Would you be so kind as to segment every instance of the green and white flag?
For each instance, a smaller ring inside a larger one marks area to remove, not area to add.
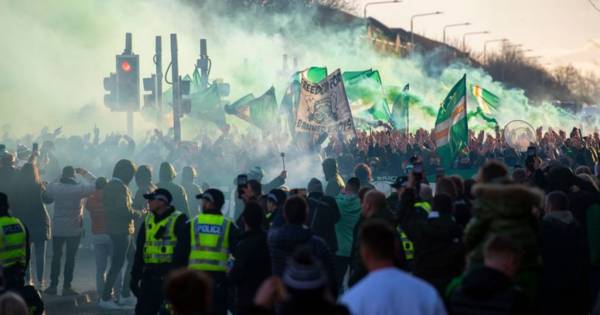
[[[461,80],[456,83],[444,100],[438,113],[434,132],[434,136],[437,148],[437,152],[445,168],[446,167],[451,167],[458,153],[465,149],[468,144],[467,100],[466,83],[466,73]]]
[[[500,98],[494,94],[476,84],[471,85],[472,94],[476,99],[479,106],[484,114],[489,116],[496,112],[500,102]]]
[[[379,71],[370,69],[363,71],[347,71],[343,73],[344,84],[352,112],[355,117],[371,123],[375,125],[378,121],[389,122],[391,115],[390,111],[383,88]]]
[[[488,127],[493,128],[499,125],[495,118],[500,101],[499,97],[495,95],[489,91],[483,88],[476,84],[472,84],[471,89],[472,93],[476,100],[478,104],[477,109],[468,113],[468,121],[475,117],[477,117],[481,119],[487,123]]]
[[[409,105],[410,101],[409,88],[410,88],[409,84],[406,84],[400,93],[394,97],[392,112],[391,117],[391,123],[394,128],[407,133],[409,126]]]
[[[275,88],[273,86],[261,96],[256,99],[252,93],[248,94],[239,99],[232,104],[225,106],[225,111],[227,114],[234,115],[264,130],[268,129],[272,130],[279,125],[279,109],[276,101],[275,92]]]

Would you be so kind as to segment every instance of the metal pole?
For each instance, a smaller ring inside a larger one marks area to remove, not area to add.
[[[127,134],[129,137],[133,137],[133,112],[129,109],[126,114],[127,124]],[[124,54],[131,55],[132,53],[132,34],[130,33],[126,33],[125,46]]]
[[[500,39],[498,39],[492,40],[484,41],[483,55],[483,59],[485,63],[487,60],[487,44],[489,43],[500,42],[504,42],[508,40],[504,38]]]
[[[155,101],[157,105],[158,111],[157,123],[159,128],[161,127],[162,115],[162,82],[163,78],[162,67],[162,41],[161,36],[155,36],[155,67],[156,65],[155,71],[156,75],[155,86],[155,91],[156,97]]]
[[[452,24],[444,26],[443,31],[443,43],[446,43],[446,32],[447,28],[462,26],[469,26],[470,24],[470,22],[466,22],[464,23],[460,23]]]
[[[173,90],[173,117],[174,139],[177,143],[181,141],[180,108],[180,91],[178,67],[177,50],[177,34],[170,34],[171,52],[171,67]]]
[[[127,110],[127,134],[129,137],[133,137],[133,113],[130,109],[128,112]]]
[[[132,55],[132,34],[130,33],[126,33],[125,47],[124,54],[130,55],[131,53]]]
[[[208,64],[209,62],[207,52],[207,40],[205,39],[200,39],[200,59],[202,60],[201,65],[201,84],[203,89],[207,89],[208,88],[209,72]]]
[[[435,11],[437,12],[433,12],[418,14],[411,16],[411,23],[410,27],[411,39],[411,44],[414,45],[414,28],[413,30],[414,23],[414,19],[417,17],[421,17],[434,15],[438,15],[444,13],[440,11]]]
[[[411,41],[410,41],[412,46],[413,43],[414,45],[414,35],[413,28],[414,20],[415,16],[412,16],[411,19],[410,25]]]

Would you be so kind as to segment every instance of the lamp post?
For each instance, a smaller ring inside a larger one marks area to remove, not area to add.
[[[369,6],[383,4],[400,3],[403,1],[399,0],[392,0],[388,1],[381,1],[371,2],[367,3],[364,5],[363,16],[366,20],[367,17],[367,9]]]
[[[489,34],[491,32],[487,31],[479,31],[477,32],[472,32],[464,33],[463,36],[463,41],[462,45],[463,47],[463,51],[466,51],[466,37],[470,36],[477,35]]]
[[[440,11],[434,11],[436,12],[431,12],[418,14],[411,16],[410,28],[411,36],[411,44],[414,44],[414,19],[418,17],[422,17],[426,16],[437,15],[444,13]]]
[[[484,42],[483,56],[484,62],[487,61],[487,55],[486,57],[487,48],[487,44],[497,42],[506,42],[507,40],[506,38],[502,38],[500,39],[488,40]]]
[[[365,23],[367,26],[367,32],[368,30],[367,11],[368,6],[384,4],[400,3],[403,1],[401,0],[389,0],[387,1],[378,1],[366,3],[364,6],[363,13],[363,18],[365,19]]]
[[[446,31],[448,28],[464,26],[468,26],[472,24],[468,22],[464,22],[466,23],[459,23],[447,25],[444,26],[443,31],[443,43],[446,43]]]

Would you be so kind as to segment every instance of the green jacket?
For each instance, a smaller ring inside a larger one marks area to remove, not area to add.
[[[533,207],[541,208],[543,195],[541,191],[520,185],[483,184],[474,187],[474,195],[476,199],[473,210],[473,218],[466,227],[464,242],[468,253],[469,262],[472,267],[482,265],[483,261],[483,246],[491,235],[504,235],[510,237],[520,246],[523,253],[522,269],[535,268],[539,266],[539,260],[537,238],[537,221],[533,213]]]
[[[131,235],[135,233],[133,220],[135,216],[135,213],[132,207],[132,196],[128,187],[118,178],[113,178],[108,182],[103,191],[103,204],[106,215],[107,229],[107,234],[129,234]]]
[[[341,214],[340,220],[335,224],[335,229],[338,245],[338,249],[336,253],[337,256],[350,257],[351,255],[353,243],[353,234],[355,226],[360,218],[361,210],[361,203],[359,197],[355,195],[340,194],[335,197],[335,199]]]

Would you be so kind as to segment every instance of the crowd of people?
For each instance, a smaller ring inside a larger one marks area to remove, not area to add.
[[[578,128],[569,133],[538,129],[535,143],[525,152],[520,152],[503,139],[502,132],[470,134],[468,148],[458,156],[452,168],[443,169],[430,133],[421,129],[412,134],[389,131],[359,132],[351,143],[315,141],[310,147],[323,155],[321,169],[309,169],[303,186],[289,187],[286,169],[268,183],[261,166],[278,165],[282,156],[267,153],[288,150],[288,155],[305,154],[304,149],[291,149],[280,139],[266,136],[261,145],[248,145],[254,136],[233,135],[226,127],[218,140],[175,143],[168,136],[154,131],[138,143],[129,137],[112,134],[101,141],[99,128],[81,137],[61,137],[61,129],[18,140],[7,138],[0,148],[0,261],[2,276],[0,310],[9,304],[26,304],[32,314],[41,314],[45,310],[40,295],[78,295],[72,281],[82,238],[91,238],[95,255],[98,307],[109,310],[134,309],[136,314],[374,314],[588,314],[597,306],[600,287],[600,179],[598,157],[600,139],[597,133],[585,137]],[[395,175],[388,195],[376,186],[373,178],[378,175]],[[449,174],[460,168],[477,169],[477,175],[470,179]],[[51,257],[49,283],[44,269],[46,256]],[[85,233],[84,215],[91,219],[90,233]],[[230,193],[218,187],[234,185]],[[228,203],[237,210],[227,212]],[[46,250],[50,240],[51,255]]]

